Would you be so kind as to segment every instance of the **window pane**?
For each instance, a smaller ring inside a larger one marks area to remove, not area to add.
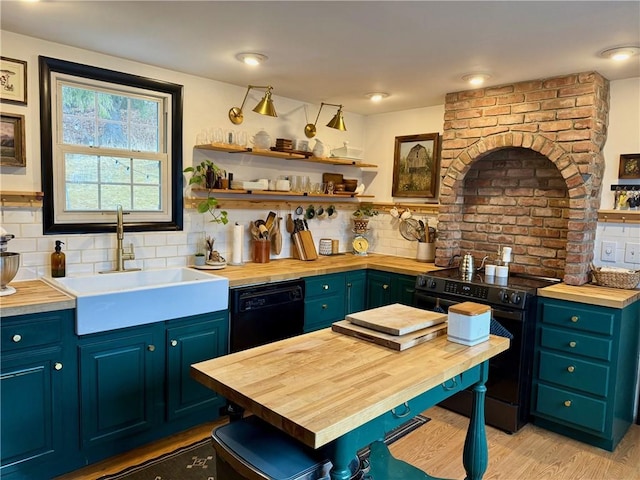
[[[96,96],[94,91],[66,85],[62,87],[62,118],[63,126],[62,133],[63,143],[90,146],[96,144],[95,133],[95,122]]]
[[[67,183],[66,188],[66,210],[71,211],[96,211],[100,210],[99,205],[99,199],[98,184],[71,184]]]
[[[160,203],[160,190],[159,186],[144,186],[140,185],[134,187],[133,194],[134,210],[139,211],[159,211],[161,206]]]
[[[160,184],[161,170],[161,164],[159,161],[151,160],[137,160],[133,159],[133,182],[137,184],[151,184],[158,185]]]
[[[100,183],[125,183],[129,184],[131,181],[131,160],[117,157],[100,157]]]
[[[65,154],[65,180],[67,184],[72,183],[83,183],[92,182],[94,183],[98,181],[98,156],[93,155],[75,154]]]
[[[123,209],[127,210],[131,210],[131,206],[132,202],[131,197],[131,187],[128,185],[102,185],[100,188],[100,198],[101,196],[100,205],[102,210],[115,210],[118,205],[122,205]]]

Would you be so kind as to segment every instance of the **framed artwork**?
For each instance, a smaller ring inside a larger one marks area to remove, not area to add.
[[[623,179],[640,179],[640,154],[620,154],[619,173],[618,178]]]
[[[0,56],[0,101],[4,103],[9,103],[23,105],[27,105],[27,62]]]
[[[22,167],[26,166],[25,145],[25,128],[23,115],[3,113],[0,116],[0,166],[13,166]]]
[[[438,190],[440,145],[439,133],[429,133],[395,137],[395,147],[392,192],[393,197],[413,197],[436,198]]]

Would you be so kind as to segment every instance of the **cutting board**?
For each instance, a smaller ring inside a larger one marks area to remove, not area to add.
[[[435,325],[447,321],[447,314],[439,313],[425,310],[396,303],[347,315],[345,319],[357,325],[392,335],[403,335]]]
[[[380,332],[356,325],[347,320],[343,320],[332,324],[333,331],[358,338],[378,344],[398,351],[402,351],[441,335],[446,335],[447,331],[447,323],[442,323],[423,329],[418,330],[404,335],[392,335]]]

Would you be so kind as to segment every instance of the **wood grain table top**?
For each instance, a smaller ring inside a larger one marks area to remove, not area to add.
[[[623,308],[639,300],[640,300],[640,289],[631,290],[606,287],[590,284],[579,286],[573,286],[562,283],[538,290],[539,296],[588,304],[616,308]]]
[[[195,364],[191,368],[191,374],[198,381],[308,445],[317,449],[354,429],[500,353],[509,347],[509,339],[492,335],[488,341],[471,347],[449,342],[444,335],[401,352],[335,332],[328,328]]]

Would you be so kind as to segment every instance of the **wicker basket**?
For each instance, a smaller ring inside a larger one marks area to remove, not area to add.
[[[592,267],[592,274],[597,283],[601,286],[624,289],[634,289],[640,282],[640,270],[633,272],[625,273],[627,272],[603,272],[598,268]]]

